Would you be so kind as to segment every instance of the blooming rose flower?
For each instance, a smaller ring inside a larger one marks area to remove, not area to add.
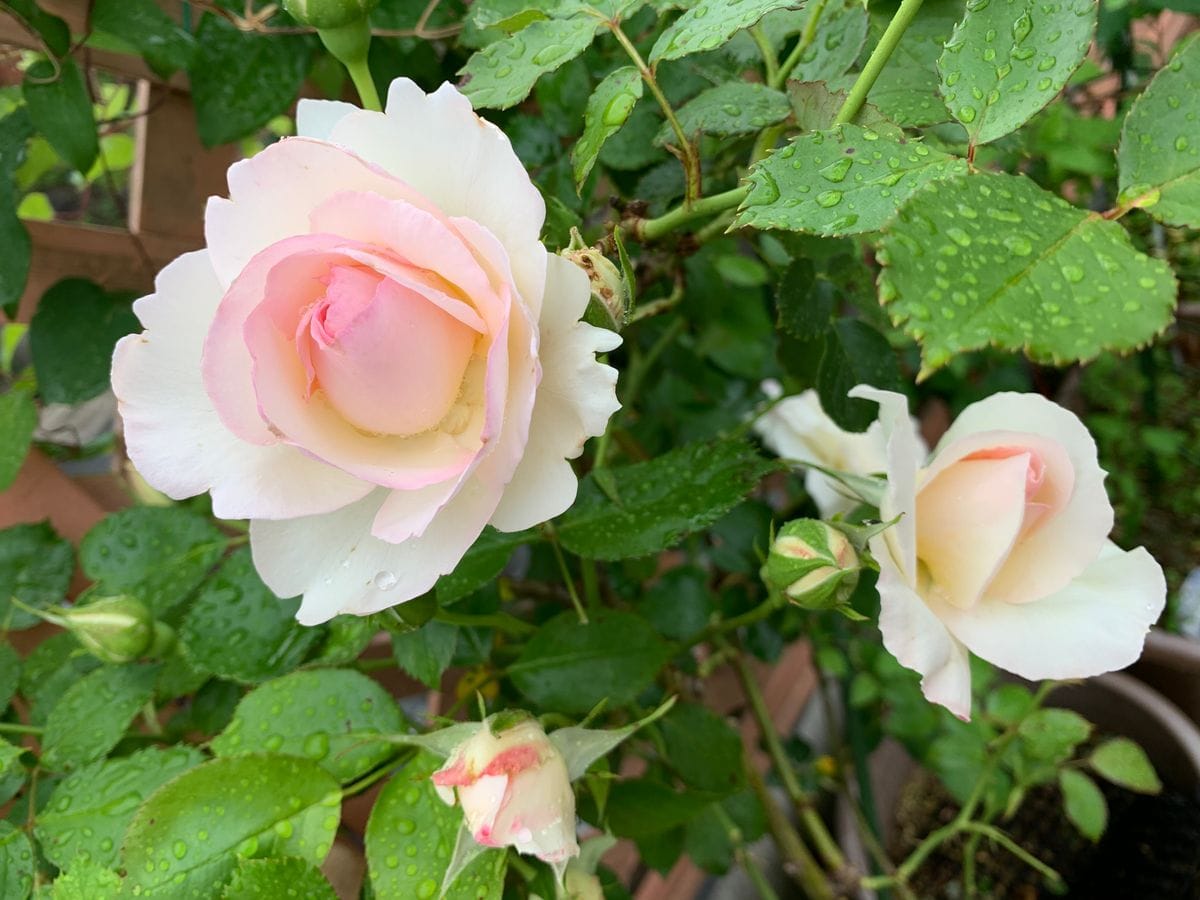
[[[344,102],[300,101],[297,137],[284,139],[229,169],[230,198],[211,198],[205,215],[207,249],[181,256],[161,272],[154,293],[134,304],[145,331],[118,343],[112,373],[131,459],[150,484],[176,499],[211,490],[214,513],[222,518],[249,518],[253,559],[264,580],[279,596],[305,595],[297,618],[310,625],[344,612],[367,614],[420,595],[454,567],[487,523],[503,531],[523,530],[569,508],[578,482],[569,463],[616,409],[615,372],[594,357],[619,345],[616,334],[579,322],[590,296],[586,274],[539,243],[545,205],[503,133],[474,114],[468,101],[448,84],[428,96],[408,79],[392,83],[384,113],[360,110]]]
[[[823,411],[816,390],[810,390],[785,398],[774,405],[755,422],[754,427],[767,446],[780,457],[802,463],[815,463],[824,467],[856,475],[869,475],[883,472],[886,466],[886,449],[882,427],[877,420],[863,433],[845,432]],[[824,518],[847,513],[859,505],[836,480],[811,467],[805,474],[805,488]],[[764,393],[773,400],[783,392],[776,381],[766,381],[762,386]],[[916,421],[909,419],[913,435],[923,452],[925,446],[917,431]]]
[[[575,830],[575,802],[564,758],[535,719],[527,719],[495,735],[487,722],[478,731],[456,748],[444,766],[431,776],[442,800],[453,806],[456,798],[462,806],[467,827],[479,844],[491,847],[513,846],[521,853],[534,855],[546,862],[562,864],[579,853]]]
[[[1075,415],[1038,395],[1001,392],[966,408],[943,437],[927,463],[909,428],[906,398],[899,394],[859,385],[850,395],[877,401],[887,445],[888,486],[880,514],[886,520],[901,514],[901,521],[871,541],[870,548],[879,564],[880,626],[885,646],[902,664],[921,673],[924,694],[965,720],[971,713],[968,650],[1003,669],[1032,680],[1087,677],[1127,666],[1139,657],[1147,631],[1164,608],[1166,587],[1161,568],[1143,547],[1124,552],[1107,539],[1114,520],[1093,438]]]

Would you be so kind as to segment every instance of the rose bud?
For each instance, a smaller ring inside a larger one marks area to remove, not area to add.
[[[828,609],[847,603],[858,582],[859,564],[858,555],[847,536],[824,521],[801,519],[786,523],[774,540],[761,575],[770,590],[780,592],[796,605],[809,609]]]
[[[562,256],[579,266],[588,276],[591,292],[591,297],[583,320],[597,327],[618,331],[625,325],[630,299],[630,290],[628,282],[618,267],[596,248],[585,244],[577,229],[572,229],[572,243],[561,252]]]
[[[476,733],[456,748],[443,767],[431,777],[442,799],[453,806],[456,799],[463,807],[465,822],[477,843],[490,847],[514,846],[520,853],[531,854],[548,863],[562,863],[580,853],[575,834],[575,799],[569,781],[566,762],[535,719],[529,718],[497,732],[492,731],[496,715],[484,722]]]
[[[99,599],[85,605],[43,614],[46,619],[70,631],[87,651],[104,662],[119,664],[130,662],[145,655],[155,641],[155,624],[147,606],[131,596],[119,595]]]
[[[928,458],[911,433],[906,397],[860,384],[850,394],[879,403],[886,444],[888,489],[880,505],[881,519],[899,521],[869,540],[870,552],[879,564],[880,628],[884,645],[902,665],[921,673],[924,696],[966,720],[971,712],[970,652],[1003,669],[1030,680],[1083,678],[1126,667],[1139,657],[1146,634],[1165,606],[1166,587],[1162,569],[1143,547],[1125,552],[1107,538],[1115,520],[1093,438],[1076,415],[1037,394],[999,393],[965,408]]]
[[[283,5],[285,10],[295,19],[302,24],[321,29],[337,28],[348,25],[366,17],[378,4],[379,0],[284,0]]]

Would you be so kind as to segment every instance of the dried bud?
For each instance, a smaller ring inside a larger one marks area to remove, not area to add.
[[[572,239],[570,245],[560,254],[582,268],[588,276],[591,288],[591,299],[583,319],[590,324],[618,332],[624,326],[630,299],[629,286],[620,269],[599,250],[585,244],[577,229],[572,229]]]
[[[97,658],[109,663],[119,664],[133,661],[145,655],[156,643],[156,624],[146,606],[133,597],[120,595],[98,599],[85,605],[59,611],[47,618],[71,632],[85,649]]]
[[[847,603],[857,584],[860,565],[857,553],[847,536],[823,521],[802,519],[787,523],[776,536],[761,574],[769,589],[780,592],[792,602],[807,609],[829,609]]]
[[[302,24],[320,29],[339,28],[365,18],[378,4],[379,0],[284,0],[283,5],[286,11],[295,19]]]

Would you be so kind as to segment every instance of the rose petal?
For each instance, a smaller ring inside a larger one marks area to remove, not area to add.
[[[211,490],[214,513],[221,518],[283,518],[329,512],[363,498],[372,486],[282,444],[255,445],[241,440],[224,427],[203,385],[201,366],[204,338],[223,293],[204,250],[181,256],[158,273],[154,293],[135,302],[134,308],[146,332],[123,338],[115,350],[112,379],[125,429],[126,448],[135,466],[150,484],[176,500]]]
[[[922,675],[921,687],[926,698],[945,707],[961,719],[969,720],[971,711],[971,680],[968,654],[963,644],[951,634],[922,598],[909,586],[904,575],[894,562],[885,541],[880,535],[870,541],[870,548],[879,563],[880,571],[877,586],[881,603],[879,625],[884,645],[902,665]]]
[[[525,451],[490,523],[501,531],[518,531],[549,519],[565,511],[575,499],[578,481],[568,460],[579,456],[588,437],[603,434],[609,418],[620,408],[615,389],[617,374],[614,369],[595,360],[596,354],[617,348],[621,340],[615,333],[577,321],[591,293],[586,276],[576,265],[556,255],[548,260],[548,285],[540,324],[542,379],[538,389]]]
[[[1143,547],[1126,553],[1108,541],[1095,562],[1067,587],[1034,603],[1011,604],[988,597],[968,611],[934,601],[934,609],[947,628],[974,653],[1001,668],[1031,680],[1089,677],[1128,666],[1140,656],[1146,634],[1165,606],[1166,586],[1161,568]]]
[[[943,437],[934,456],[936,460],[942,449],[973,433],[996,430],[1024,432],[1047,437],[1065,449],[1073,469],[1074,485],[1070,499],[1062,509],[1040,522],[1030,539],[1018,541],[1006,564],[989,586],[989,596],[1015,603],[1046,596],[1063,588],[1096,560],[1113,526],[1113,510],[1103,486],[1105,475],[1098,462],[1095,442],[1082,422],[1068,410],[1036,394],[999,393],[966,407]]]
[[[350,113],[359,111],[359,107],[344,101],[302,98],[297,102],[296,125],[297,135],[320,140],[328,140],[333,127],[343,118]]]

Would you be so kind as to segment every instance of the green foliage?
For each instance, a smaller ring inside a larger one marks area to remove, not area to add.
[[[28,896],[33,885],[35,866],[34,851],[26,834],[8,821],[0,821],[0,892],[3,896],[16,898]]]
[[[442,577],[436,585],[437,602],[444,607],[455,603],[494,580],[501,572],[518,546],[532,542],[536,538],[531,532],[500,532],[487,527],[451,573]]]
[[[880,252],[885,266],[879,288],[894,321],[921,342],[923,371],[926,375],[946,364],[956,354],[990,345],[1009,350],[1023,350],[1035,361],[1059,364],[1092,358],[1105,349],[1130,350],[1145,344],[1167,325],[1175,299],[1176,283],[1168,266],[1135,250],[1121,226],[1073,207],[1022,176],[978,174],[927,185],[910,199],[886,230]]]
[[[1060,0],[1035,6],[1022,0],[967,0],[966,15],[954,31],[937,63],[941,78],[939,91],[957,120],[966,128],[971,144],[989,143],[1021,126],[1055,97],[1086,55],[1095,27],[1097,8],[1096,0]]]
[[[222,900],[251,900],[258,897],[264,900],[286,896],[304,897],[308,900],[336,900],[336,895],[333,888],[318,869],[310,862],[300,857],[282,857],[263,859],[245,859],[240,861],[229,882],[223,889]]]
[[[158,789],[138,810],[123,839],[122,856],[128,883],[135,891],[167,893],[177,898],[212,898],[231,875],[240,858],[295,856],[319,866],[330,850],[339,820],[341,793],[332,777],[311,761],[283,755],[261,754],[215,759],[187,771]]]
[[[734,81],[722,84],[698,94],[677,111],[677,118],[685,134],[690,137],[700,133],[722,136],[753,134],[788,117],[791,107],[786,95],[763,84]],[[654,141],[660,144],[677,140],[669,124],[664,123]]]
[[[736,32],[753,25],[772,10],[794,8],[799,5],[799,0],[711,0],[688,9],[660,34],[651,49],[648,61],[653,64],[716,49],[728,41]]]
[[[66,690],[49,714],[42,740],[42,763],[51,770],[73,769],[104,756],[116,746],[134,718],[152,698],[157,667],[152,665],[104,666],[89,673]]]
[[[152,0],[96,0],[90,11],[90,24],[95,30],[106,33],[129,45],[142,55],[158,74],[165,76],[177,70],[189,68],[197,44],[189,31],[180,27]]]
[[[65,595],[74,567],[74,556],[70,544],[58,536],[48,523],[17,525],[0,531],[0,619],[7,630],[27,629],[41,620],[12,602],[14,597],[24,606],[38,609],[53,605]]]
[[[739,212],[737,223],[762,229],[776,228],[832,236],[840,236],[880,230],[892,217],[898,206],[929,181],[967,174],[967,163],[912,140],[882,136],[873,131],[854,125],[843,125],[829,131],[803,135],[755,166],[750,173],[752,187]]]
[[[640,74],[635,66],[622,66],[609,73],[597,86],[588,100],[584,115],[585,125],[583,133],[572,149],[572,162],[576,188],[580,189],[594,165],[606,141],[619,131],[628,119],[638,100],[642,97],[644,84]]]
[[[453,658],[459,640],[458,629],[454,626],[436,621],[429,621],[418,629],[392,635],[393,656],[400,667],[419,681],[434,689],[438,687],[441,677]]]
[[[963,18],[964,0],[928,0],[896,49],[890,57],[868,99],[889,119],[903,126],[926,126],[946,121],[950,115],[938,91],[939,78],[936,64],[959,19]],[[869,5],[870,23],[868,45],[874,44],[881,37],[897,8],[897,3],[888,1]]]
[[[22,84],[22,92],[32,124],[50,143],[63,159],[80,172],[88,172],[99,152],[97,129],[93,118],[91,101],[81,71],[69,57],[56,60],[43,59],[36,62],[27,69]]]
[[[658,724],[672,766],[686,785],[700,791],[716,793],[730,793],[742,786],[744,766],[741,737],[727,721],[701,704],[680,703],[676,705]]]
[[[1162,784],[1145,752],[1134,742],[1125,738],[1115,738],[1101,744],[1088,756],[1088,763],[1095,772],[1113,783],[1132,791],[1151,794],[1161,792]]]
[[[1118,151],[1119,183],[1122,201],[1139,206],[1164,223],[1181,226],[1200,227],[1200,128],[1200,41],[1192,39],[1176,52],[1170,63],[1161,70],[1134,104],[1125,119]]]
[[[28,274],[30,259],[30,239],[27,231],[16,214],[17,200],[13,180],[14,173],[23,160],[26,143],[34,130],[28,112],[21,107],[0,117],[0,309],[12,310],[23,292]]]
[[[0,490],[6,490],[16,478],[30,446],[37,423],[37,410],[30,391],[21,387],[15,387],[5,394],[0,394]]]
[[[210,746],[216,756],[231,756],[264,751],[306,758],[320,765],[342,783],[351,782],[391,755],[390,745],[373,739],[400,731],[403,721],[395,702],[378,683],[353,670],[326,669],[291,673],[255,688],[242,699],[226,729],[212,740]]]
[[[1073,769],[1064,769],[1059,774],[1059,786],[1062,792],[1065,812],[1068,818],[1083,836],[1094,842],[1099,840],[1106,828],[1108,815],[1107,805],[1104,796],[1093,780],[1083,773]]]

